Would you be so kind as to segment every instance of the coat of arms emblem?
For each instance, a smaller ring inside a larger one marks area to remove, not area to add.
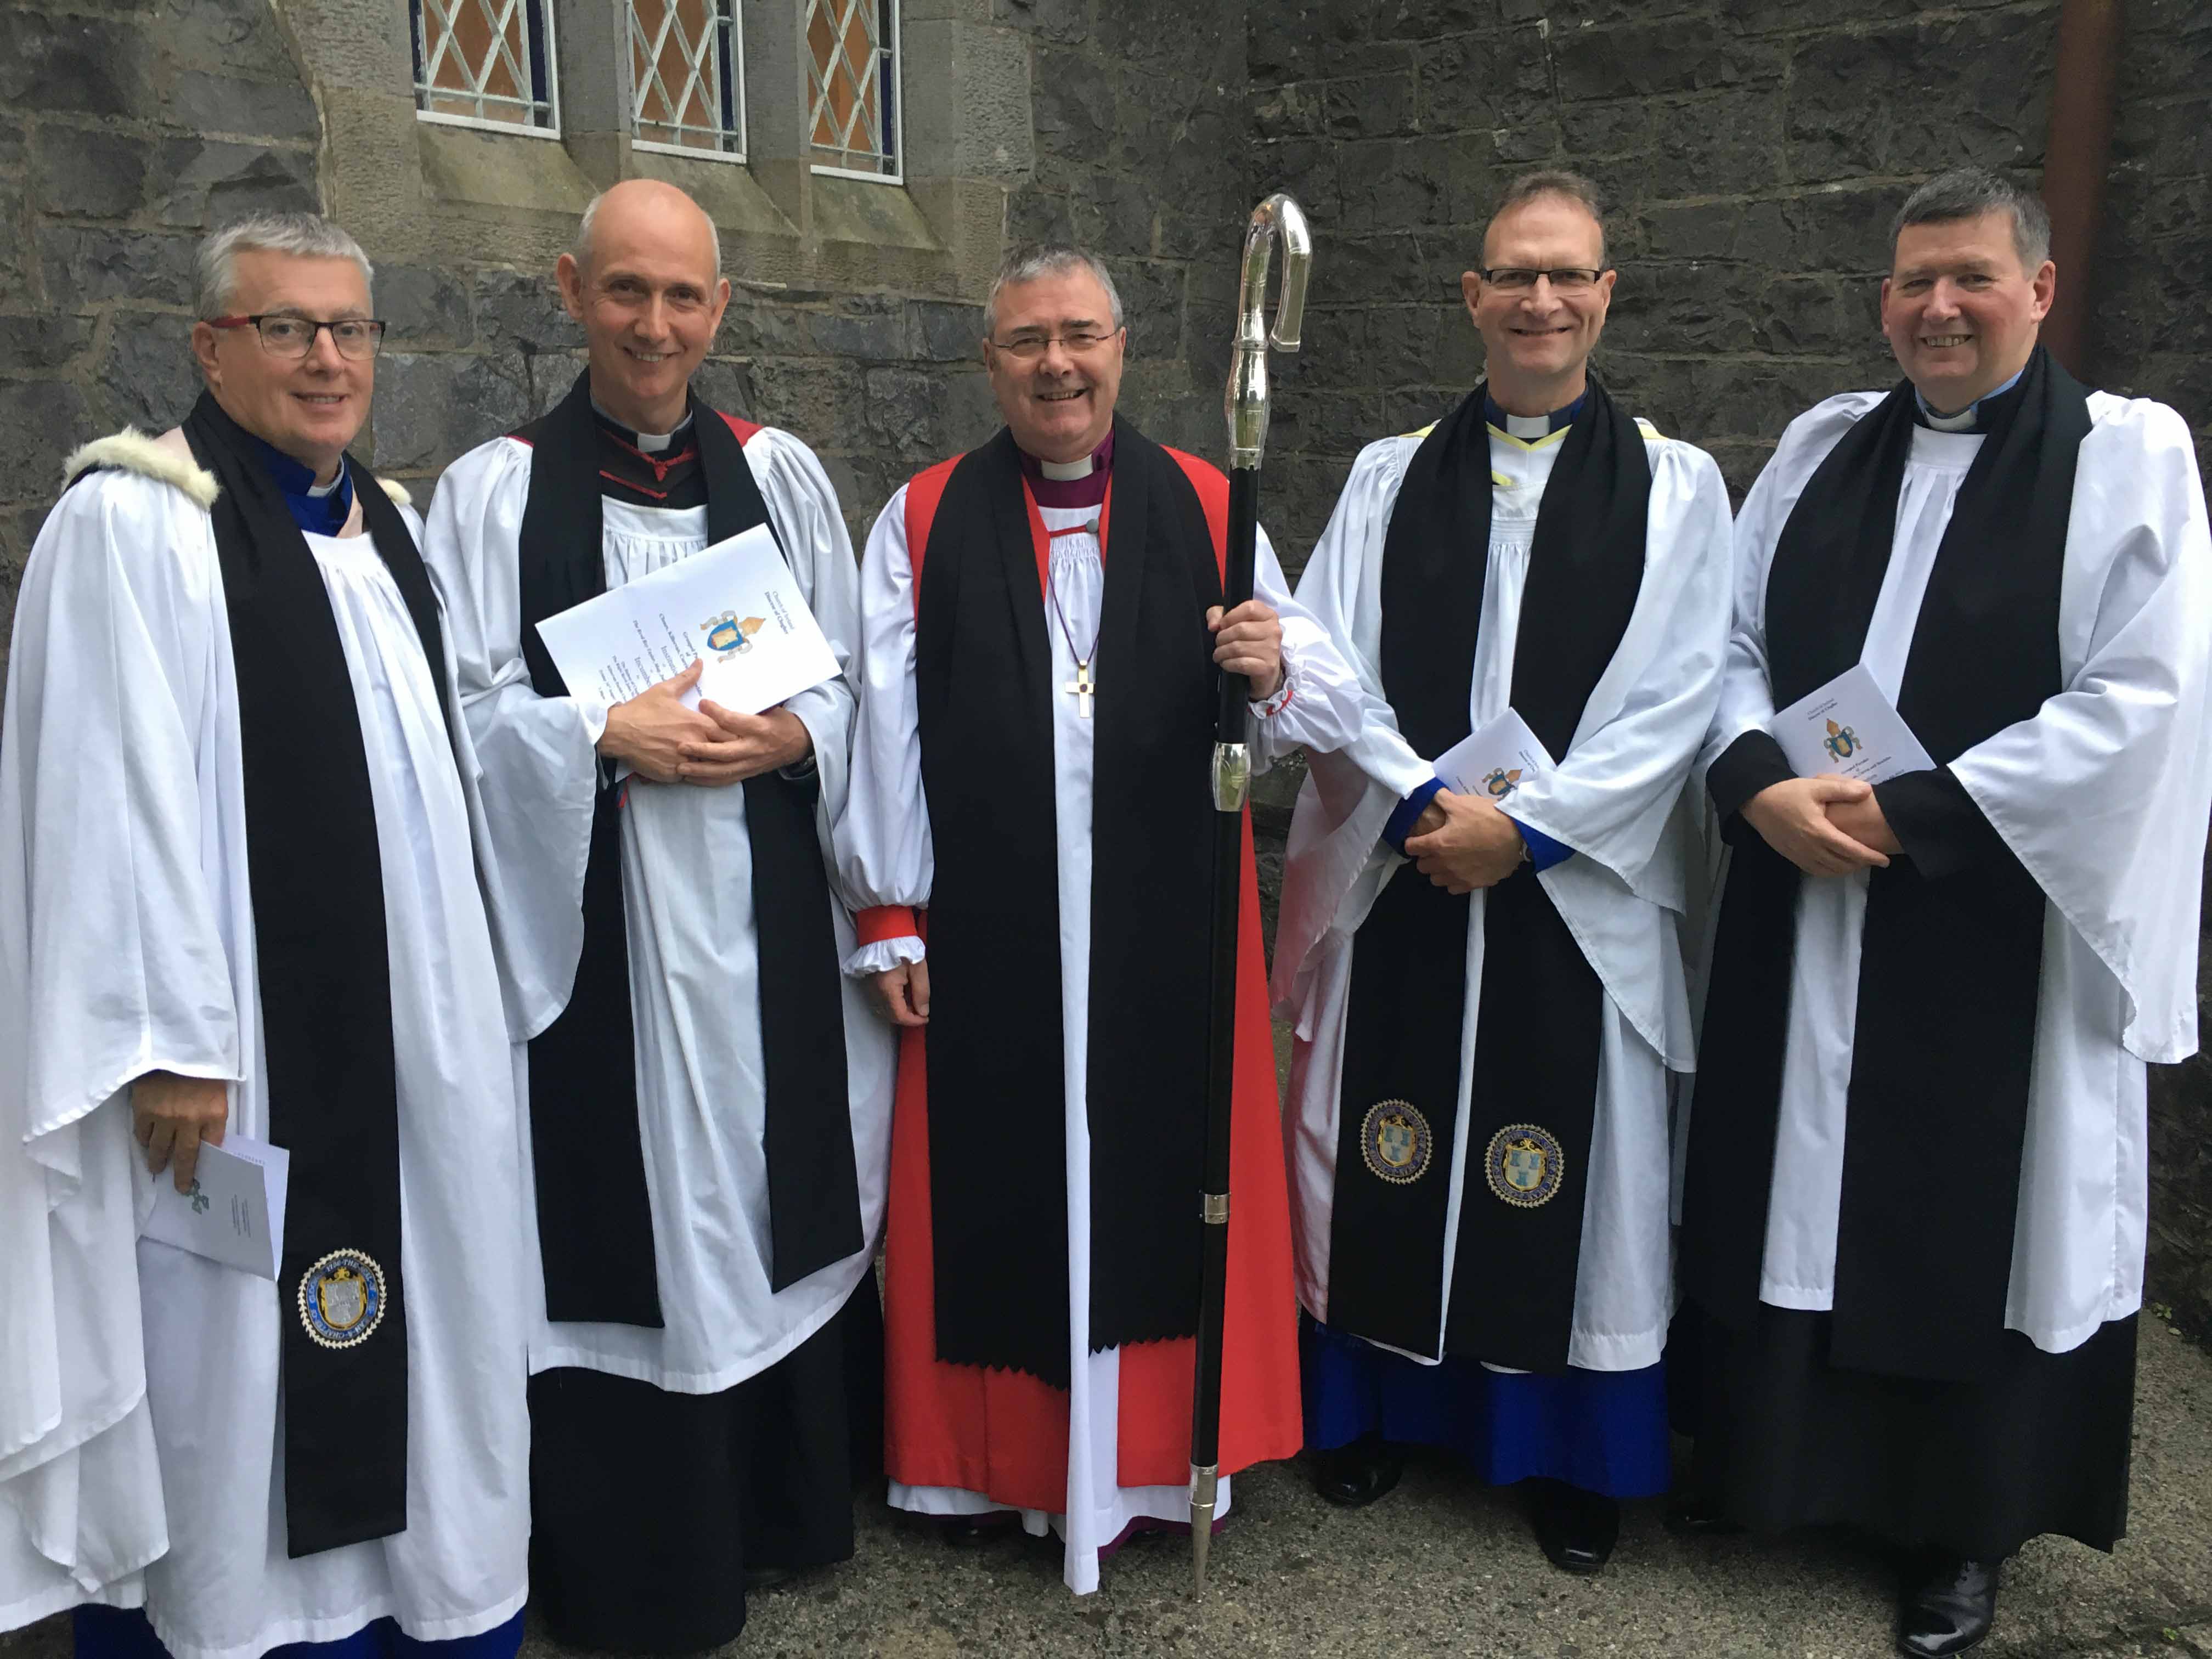
[[[707,636],[707,648],[718,653],[718,660],[726,660],[732,656],[749,651],[752,645],[752,638],[764,624],[765,618],[755,617],[740,619],[733,611],[712,617],[699,625]]]
[[[1371,1105],[1364,1115],[1361,1128],[1362,1157],[1371,1173],[1390,1184],[1405,1185],[1419,1180],[1428,1170],[1433,1150],[1433,1135],[1424,1115],[1408,1102],[1389,1098]]]
[[[1497,768],[1492,769],[1483,780],[1483,786],[1487,795],[1493,799],[1503,799],[1514,792],[1522,774],[1520,768],[1510,769]]]
[[[1832,720],[1826,722],[1827,734],[1822,745],[1831,757],[1840,763],[1848,760],[1861,746],[1852,727],[1840,725]]]
[[[1499,1130],[1491,1139],[1485,1161],[1487,1182],[1495,1196],[1518,1208],[1535,1208],[1546,1203],[1559,1192],[1565,1173],[1564,1151],[1555,1134],[1534,1124],[1511,1124]]]
[[[334,1348],[350,1348],[367,1340],[380,1324],[386,1307],[386,1276],[374,1259],[359,1250],[340,1249],[322,1256],[301,1277],[296,1297],[299,1316],[309,1338],[320,1346]]]

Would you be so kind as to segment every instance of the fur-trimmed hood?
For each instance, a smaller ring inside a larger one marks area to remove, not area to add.
[[[204,511],[210,509],[221,493],[216,477],[197,463],[179,428],[173,428],[155,437],[127,427],[120,432],[87,442],[70,453],[64,463],[63,482],[65,486],[86,470],[108,467],[134,473],[178,489]],[[412,506],[411,493],[395,481],[378,479],[386,495],[399,506]]]

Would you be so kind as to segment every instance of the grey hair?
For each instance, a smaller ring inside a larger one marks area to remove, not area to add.
[[[2050,256],[2051,227],[2047,210],[2037,195],[1988,169],[1966,167],[1944,171],[1916,189],[1900,208],[1892,225],[1892,241],[1909,226],[1961,221],[1996,211],[2012,215],[2014,246],[2024,270],[2033,275]]]
[[[1094,253],[1071,245],[1045,244],[1018,247],[1005,257],[990,290],[984,311],[985,335],[994,336],[997,331],[996,303],[1003,289],[1078,270],[1087,271],[1100,283],[1108,299],[1113,325],[1117,331],[1125,325],[1123,305],[1110,272]]]
[[[271,252],[299,258],[349,258],[361,270],[365,288],[373,288],[374,268],[356,239],[330,220],[309,212],[257,214],[216,229],[198,244],[195,256],[194,291],[195,316],[204,321],[227,315],[236,292],[236,256],[247,252]]]
[[[597,213],[607,192],[602,190],[594,195],[587,204],[580,218],[570,252],[579,268],[586,270],[590,269]],[[721,252],[718,230],[712,216],[702,209],[701,212],[708,225],[714,275],[718,279],[722,270]]]
[[[1585,209],[1598,225],[1601,237],[1600,264],[1606,264],[1606,230],[1604,204],[1597,185],[1585,175],[1564,168],[1544,168],[1524,173],[1510,182],[1485,226],[1482,240],[1486,245],[1490,227],[1508,211],[1533,200],[1546,198],[1559,198],[1572,201]]]

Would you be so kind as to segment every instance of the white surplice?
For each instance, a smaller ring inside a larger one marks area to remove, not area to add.
[[[1188,1522],[1188,1486],[1124,1487],[1116,1484],[1119,1349],[1091,1352],[1088,1297],[1091,1273],[1090,1142],[1087,1109],[1095,719],[1083,719],[1074,695],[1054,696],[1054,767],[1067,1185],[1071,1372],[1067,1506],[1060,1514],[1024,1513],[1024,1525],[1041,1536],[1049,1526],[1064,1538],[1064,1581],[1079,1595],[1098,1588],[1097,1553],[1138,1520]],[[921,775],[915,690],[914,577],[902,486],[875,523],[862,567],[864,678],[854,758],[854,784],[841,831],[847,883],[860,906],[927,906],[933,880],[933,851]],[[1303,744],[1332,747],[1348,739],[1358,720],[1358,690],[1319,625],[1291,598],[1263,530],[1258,538],[1255,595],[1281,613],[1291,697],[1278,713],[1253,725],[1278,732],[1282,750]],[[1102,699],[1114,696],[1115,662],[1093,657],[1105,581],[1094,507],[1040,509],[1051,541],[1047,631],[1052,644],[1050,684],[1061,688],[1075,679],[1077,657],[1089,659]],[[892,1483],[890,1502],[902,1510],[940,1515],[985,1513],[1006,1507],[979,1492]],[[884,939],[848,954],[848,973],[862,976],[925,955],[921,939]],[[1227,1514],[1231,1480],[1222,1479],[1217,1514]]]
[[[2046,895],[2044,942],[2006,1321],[2047,1352],[2065,1352],[2140,1307],[2147,1226],[2146,1061],[2176,1062],[2196,1051],[2198,906],[2208,810],[2212,811],[2212,735],[2204,708],[2212,646],[2212,547],[2191,434],[2179,416],[2160,403],[2091,394],[2092,430],[2081,444],[2062,578],[2058,653],[2066,689],[2039,712],[1967,750],[1949,768]],[[1760,1297],[1776,1307],[1826,1311],[1832,1307],[1846,1115],[1868,878],[1861,873],[1804,879],[1797,908],[1788,1033]],[[1765,599],[1775,544],[1812,474],[1844,434],[1886,395],[1870,391],[1830,398],[1793,422],[1750,495],[1737,528],[1735,615],[1722,702],[1704,758],[1707,763],[1775,712],[1765,667]],[[1984,438],[1917,428],[1899,494],[1893,548],[1861,659],[1887,696],[1896,698],[1926,586],[1961,485]]]
[[[0,1629],[86,1601],[144,1607],[177,1659],[249,1659],[279,1644],[335,1640],[386,1615],[423,1640],[479,1634],[511,1617],[525,1601],[528,1527],[518,1112],[466,804],[433,675],[398,589],[368,536],[306,537],[329,596],[358,712],[376,818],[391,958],[409,1372],[407,1529],[386,1539],[288,1558],[278,1356],[285,1288],[137,1236],[154,1193],[131,1138],[127,1083],[151,1069],[228,1082],[231,1130],[264,1139],[270,1131],[246,837],[240,719],[222,578],[209,512],[167,482],[110,470],[70,489],[40,532],[18,599],[0,772]],[[191,459],[174,434],[160,443],[180,469]]]
[[[546,1320],[532,1182],[526,1181],[532,1370],[577,1365],[692,1395],[733,1388],[790,1354],[837,1314],[868,1269],[884,1212],[895,1043],[860,988],[841,979],[864,1248],[781,1291],[771,1292],[763,1063],[751,855],[743,787],[653,783],[632,775],[623,818],[623,878],[635,1037],[638,1126],[651,1210],[663,1328]],[[441,478],[428,522],[425,551],[447,607],[464,710],[481,759],[480,796],[489,830],[487,890],[516,1048],[528,1171],[527,1046],[566,1006],[582,946],[581,898],[606,707],[588,697],[538,696],[521,655],[518,544],[534,453],[527,442],[501,437],[459,458]],[[832,890],[829,918],[841,957],[853,948],[852,920],[836,896],[832,827],[846,792],[854,696],[846,675],[859,635],[858,574],[833,488],[811,449],[783,431],[763,428],[743,447],[795,580],[836,655],[842,673],[785,702],[811,732],[820,792],[817,830]],[[707,545],[707,508],[660,509],[602,499],[605,568],[609,589],[690,556]]]
[[[1575,852],[1532,878],[1540,882],[1603,984],[1596,1101],[1569,1354],[1571,1365],[1600,1371],[1641,1369],[1659,1360],[1673,1304],[1668,1202],[1668,1071],[1688,1071],[1693,1049],[1678,933],[1693,834],[1683,787],[1714,707],[1728,623],[1729,512],[1723,482],[1709,455],[1645,429],[1651,473],[1645,570],[1637,605],[1611,663],[1593,691],[1564,762],[1514,791],[1510,815]],[[1273,975],[1276,1011],[1295,1021],[1287,1138],[1299,1298],[1314,1317],[1327,1321],[1331,1224],[1340,1136],[1343,1048],[1355,935],[1389,879],[1424,880],[1380,838],[1396,803],[1433,776],[1435,759],[1412,750],[1384,698],[1381,670],[1382,556],[1392,508],[1422,433],[1371,443],[1359,456],[1299,586],[1299,599],[1330,629],[1358,669],[1367,698],[1359,734],[1341,753],[1313,755],[1291,829]],[[1532,442],[1492,430],[1492,514],[1468,720],[1475,730],[1508,708],[1521,611],[1541,496],[1567,433]],[[1470,908],[1455,1152],[1443,1245],[1446,1309],[1466,1194],[1472,1059],[1485,962],[1484,897],[1477,892]]]

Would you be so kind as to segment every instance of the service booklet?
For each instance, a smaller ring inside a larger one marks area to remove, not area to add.
[[[1501,804],[1522,784],[1531,781],[1553,764],[1547,750],[1518,714],[1510,708],[1445,752],[1436,763],[1436,775],[1455,793],[1484,796]]]
[[[203,1142],[190,1190],[178,1193],[170,1170],[153,1176],[154,1203],[142,1236],[274,1281],[281,1257],[289,1165],[289,1151],[233,1131],[221,1146]]]
[[[744,714],[757,714],[838,674],[838,663],[767,526],[762,524],[539,623],[538,632],[568,687],[611,704],[628,700],[703,659],[705,667],[685,702],[694,708],[703,698]]]
[[[1768,728],[1800,777],[1832,774],[1873,785],[1911,771],[1932,769],[1934,763],[1864,665],[1860,663],[1772,717]]]

